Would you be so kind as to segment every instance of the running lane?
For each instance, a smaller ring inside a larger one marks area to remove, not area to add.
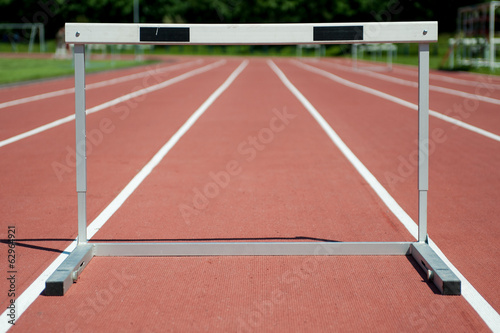
[[[122,239],[257,238],[284,238],[307,237],[343,241],[365,241],[374,240],[395,241],[412,240],[411,236],[401,227],[397,228],[398,220],[386,213],[386,208],[365,188],[364,181],[329,141],[314,120],[304,111],[299,102],[293,99],[264,62],[254,60],[231,87],[193,127],[190,131],[169,154],[165,160],[132,196],[130,205],[123,206],[96,237],[100,239],[118,238]],[[226,180],[227,169],[235,174]],[[373,225],[369,232],[365,225]],[[106,236],[108,228],[114,231]]]
[[[194,125],[96,235],[97,240],[227,238],[278,239],[304,237],[338,240],[412,240],[410,235],[380,201],[308,113],[271,70],[263,59],[251,60],[247,68]],[[165,331],[234,331],[245,332],[278,331],[367,331],[375,328],[391,332],[424,330],[431,328],[441,330],[486,330],[485,325],[462,297],[442,297],[425,282],[412,261],[402,257],[226,257],[204,258],[94,258],[78,281],[63,298],[39,297],[13,330],[34,329],[48,331],[74,330],[103,330],[118,326],[128,330],[156,332]],[[206,200],[195,201],[198,193],[204,193]],[[339,100],[345,100],[340,90],[334,93]],[[108,164],[104,154],[101,161]]]
[[[480,75],[476,75],[474,80],[464,80],[451,75],[447,76],[440,74],[441,72],[430,70],[430,90],[457,97],[462,98],[482,100],[495,105],[500,105],[500,84],[495,82],[491,76]],[[356,71],[360,74],[378,79],[382,82],[394,82],[404,86],[417,87],[418,81],[418,72],[416,68],[412,70],[397,67],[389,71],[360,70]],[[338,59],[328,59],[321,62],[338,69],[348,72],[353,72],[353,68],[344,64],[341,64]]]
[[[70,122],[53,129],[0,148],[0,209],[2,220],[1,238],[6,239],[7,225],[16,226],[17,242],[17,263],[20,268],[16,287],[18,293],[22,293],[76,236],[76,193],[74,164],[75,150],[74,122]],[[88,116],[87,120],[89,191],[88,218],[90,222],[102,211],[164,143],[173,134],[240,62],[230,61],[219,69],[203,73],[162,89],[132,100],[133,104],[124,103]],[[7,290],[7,279],[1,279],[0,288]],[[5,305],[8,300],[4,294],[1,299],[1,306]],[[6,249],[6,245],[2,243],[1,248]]]
[[[4,87],[0,91],[0,103],[2,103],[18,99],[31,97],[35,95],[53,92],[69,88],[74,88],[74,80],[73,75],[68,75],[67,77],[50,79],[36,82],[26,83],[21,83]],[[158,65],[162,67],[169,65],[190,61],[192,59],[186,58],[166,58],[161,63],[155,64],[138,66],[129,68],[113,70],[87,74],[87,84],[90,84],[107,80],[126,75],[136,74],[142,72],[151,68],[151,66]]]
[[[495,309],[500,312],[500,291],[497,287],[500,265],[494,258],[500,255],[500,248],[496,245],[500,232],[500,225],[495,222],[500,210],[497,202],[500,195],[500,146],[498,142],[431,117],[430,122],[430,149],[429,212],[428,233],[449,259]],[[417,140],[418,125],[417,112],[386,100],[339,84],[324,77],[298,67],[284,60],[281,64],[285,72],[296,86],[312,103],[380,182],[414,220],[418,221],[417,168]]]
[[[500,79],[498,76],[461,72],[449,72],[434,70],[430,70],[430,84],[440,87],[443,87],[478,95],[496,98],[500,98]],[[387,70],[384,63],[378,63],[359,61],[364,66],[359,66],[359,69],[364,71],[391,76],[392,77],[409,81],[417,82],[418,74],[418,70],[416,66],[408,66],[397,64],[392,64],[392,70]],[[333,58],[321,60],[334,64],[342,65],[346,70],[353,71],[352,63],[349,59]],[[366,70],[363,69],[367,66]]]
[[[478,83],[474,90],[487,96],[494,99],[494,103],[489,102],[477,99],[476,93],[471,93],[461,96],[438,91],[430,90],[430,109],[440,113],[464,122],[500,136],[500,119],[499,115],[500,105],[500,91],[492,87],[486,88]],[[397,97],[414,104],[417,104],[417,86],[410,86],[396,82],[384,80],[379,77],[383,73],[372,73],[365,71],[353,71],[337,64],[327,61],[321,61],[308,64],[319,68],[355,83],[372,88],[387,94]]]
[[[93,83],[87,83],[87,94],[86,107],[89,109],[138,90],[150,87],[206,64],[193,60],[189,62],[166,65],[158,64],[140,68],[142,71],[124,75],[130,75],[144,73],[144,76],[132,77],[132,79],[114,82],[109,82],[109,80],[116,79],[124,76],[117,72],[113,72],[113,76],[101,76],[101,80]],[[0,141],[34,129],[60,119],[74,114],[74,92],[66,94],[36,101],[15,105],[0,109]],[[31,85],[23,88],[29,90],[32,95],[36,95],[35,91]],[[107,80],[109,84],[97,87],[94,86],[103,82]],[[66,89],[74,89],[74,80],[73,80]]]

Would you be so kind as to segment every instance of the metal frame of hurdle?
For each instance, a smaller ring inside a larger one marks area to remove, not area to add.
[[[78,205],[78,231],[77,246],[46,282],[45,295],[63,295],[77,279],[85,267],[94,256],[253,256],[374,255],[399,255],[412,256],[443,294],[461,294],[461,282],[432,249],[428,243],[427,219],[429,109],[429,43],[437,42],[437,22],[391,22],[385,23],[258,24],[112,24],[66,23],[66,42],[74,45],[75,84],[76,146],[78,151],[76,165],[76,181]],[[205,45],[285,45],[312,44],[357,44],[361,43],[419,43],[419,64],[418,115],[419,131],[418,136],[419,154],[418,177],[418,239],[414,242],[339,242],[317,241],[291,242],[143,242],[90,242],[87,237],[86,194],[87,190],[86,141],[85,72],[85,44],[143,44],[184,45],[188,44]]]

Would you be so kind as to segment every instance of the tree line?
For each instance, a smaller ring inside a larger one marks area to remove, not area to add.
[[[376,22],[434,20],[439,21],[440,32],[452,32],[456,30],[457,7],[477,3],[473,1],[457,0],[453,1],[411,0],[139,0],[139,18],[141,23],[272,23],[341,22]],[[53,38],[58,30],[67,22],[90,22],[129,23],[133,22],[133,0],[0,0],[0,23],[41,23],[45,25],[47,38]]]

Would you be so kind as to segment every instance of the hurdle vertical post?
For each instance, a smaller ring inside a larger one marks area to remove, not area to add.
[[[87,227],[86,204],[87,179],[86,170],[86,107],[85,84],[85,44],[75,44],[74,49],[75,86],[75,117],[76,139],[76,182],[78,206],[78,244],[82,244],[87,243]]]
[[[419,43],[418,95],[418,143],[419,155],[418,168],[418,238],[417,242],[411,245],[411,254],[419,266],[426,272],[428,280],[433,282],[443,295],[459,295],[461,292],[461,281],[428,244],[427,221],[427,197],[429,178],[429,43]],[[423,34],[426,35],[428,31],[424,29]]]
[[[87,234],[87,225],[86,202],[87,180],[86,149],[86,104],[85,81],[85,44],[74,44],[75,93],[75,101],[76,157],[76,179],[78,223],[78,230],[77,245],[73,251],[50,277],[46,281],[45,295],[63,295],[77,279],[87,265],[94,256],[94,246],[88,243]]]
[[[427,200],[429,165],[429,44],[419,44],[418,89],[418,147],[419,151],[418,158],[418,186],[419,194],[418,203],[419,207],[418,212],[418,242],[427,242]]]

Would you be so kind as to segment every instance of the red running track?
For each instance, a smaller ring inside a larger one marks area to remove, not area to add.
[[[496,221],[500,208],[497,204],[500,193],[500,154],[500,143],[438,119],[431,117],[430,122],[431,141],[434,147],[430,160],[429,219],[429,234],[445,252],[449,258],[480,292],[494,306],[497,312],[500,308],[500,290],[495,287],[498,283],[498,278],[490,271],[495,267],[493,258],[500,253],[496,240],[500,232],[500,226]],[[336,129],[347,144],[407,212],[417,221],[416,169],[413,157],[417,149],[415,141],[417,134],[417,113],[393,103],[375,99],[369,111],[347,105],[349,112],[328,113],[328,105],[337,101],[336,95],[329,100],[319,91],[307,82],[297,86],[319,110],[325,110],[323,114],[331,124],[336,123]],[[349,80],[389,93],[389,88],[372,78],[363,77],[363,81],[359,80],[364,74],[349,75]],[[431,94],[430,109],[439,110],[434,103],[438,99],[442,105],[451,105],[457,102],[457,98],[446,94]],[[399,97],[412,95],[416,99],[417,89],[392,85]],[[500,119],[498,107],[478,108],[494,120]],[[337,92],[342,87],[332,86],[332,81],[316,77],[317,86],[334,88]],[[341,125],[352,126],[352,117],[357,117],[357,131],[346,129]],[[350,97],[359,102],[365,96],[361,91]],[[473,249],[474,260],[463,252],[464,248]],[[333,72],[345,78],[345,72]],[[494,133],[500,133],[500,125],[494,129]],[[437,133],[433,141],[432,132]],[[485,270],[485,274],[478,273]]]
[[[437,80],[431,75],[430,85],[431,83],[430,97],[431,109],[485,130],[500,135],[500,119],[497,115],[500,108],[500,80],[478,75],[476,80],[467,81],[472,85],[466,85],[453,83]],[[321,68],[330,70],[340,76],[348,75],[349,79],[354,82],[372,87],[384,92],[417,104],[416,85],[413,89],[401,83],[383,80],[383,76],[389,76],[384,72],[375,72],[363,70],[353,71],[350,67],[336,60],[321,62]],[[410,74],[418,74],[416,70],[411,71],[405,68],[396,67],[389,77],[412,83],[417,84],[417,76]],[[441,88],[454,90],[455,94],[446,93],[434,90]],[[435,77],[442,78],[444,74],[438,73]],[[479,99],[485,96],[489,102]],[[460,93],[470,94],[461,97]],[[446,78],[452,78],[448,74]],[[403,74],[399,74],[401,69]]]
[[[156,239],[267,239],[314,238],[345,241],[412,241],[412,236],[387,208],[329,139],[305,109],[274,74],[264,59],[252,59],[244,71],[182,138],[124,204],[97,233],[93,240]],[[443,297],[427,284],[413,261],[405,257],[216,257],[212,258],[95,258],[66,296],[59,298],[40,296],[17,321],[11,331],[93,331],[114,330],[154,332],[161,331],[379,331],[488,331],[486,325],[464,297]],[[429,234],[446,255],[496,311],[500,310],[500,296],[497,289],[499,265],[495,258],[499,251],[494,241],[500,233],[496,223],[499,171],[498,142],[433,118],[430,128],[444,131],[431,158],[429,202]],[[74,122],[70,122],[0,148],[2,236],[8,225],[16,226],[19,275],[16,289],[23,292],[76,236],[76,209],[74,171],[71,167],[58,177],[53,168],[54,162],[65,164],[69,149],[74,145]],[[243,60],[231,59],[223,66],[146,95],[124,116],[110,108],[88,116],[87,131],[98,128],[106,118],[114,125],[89,152],[88,219],[92,222],[152,156]],[[391,182],[387,172],[402,176],[398,169],[416,148],[417,112],[341,85],[297,66],[288,59],[274,60],[292,82],[318,110],[352,150],[415,221],[416,217],[416,174],[409,165],[403,176]],[[182,206],[197,208],[193,200],[231,160],[239,165],[229,183],[203,208],[182,213]],[[416,91],[343,71],[335,74],[377,89],[391,88],[391,94],[414,101]],[[119,84],[88,95],[88,107],[119,96]],[[54,113],[44,115],[49,122],[67,114],[58,97],[53,98]],[[11,114],[19,132],[25,128],[27,106]],[[33,86],[18,87],[20,97],[39,93]],[[327,64],[317,63],[317,67],[334,72]],[[132,82],[120,86],[121,90],[135,87]],[[217,60],[208,58],[198,67]],[[2,279],[1,291],[9,288]],[[2,307],[9,301],[3,296]],[[72,87],[68,81],[61,88]],[[484,111],[494,119],[494,112]]]

